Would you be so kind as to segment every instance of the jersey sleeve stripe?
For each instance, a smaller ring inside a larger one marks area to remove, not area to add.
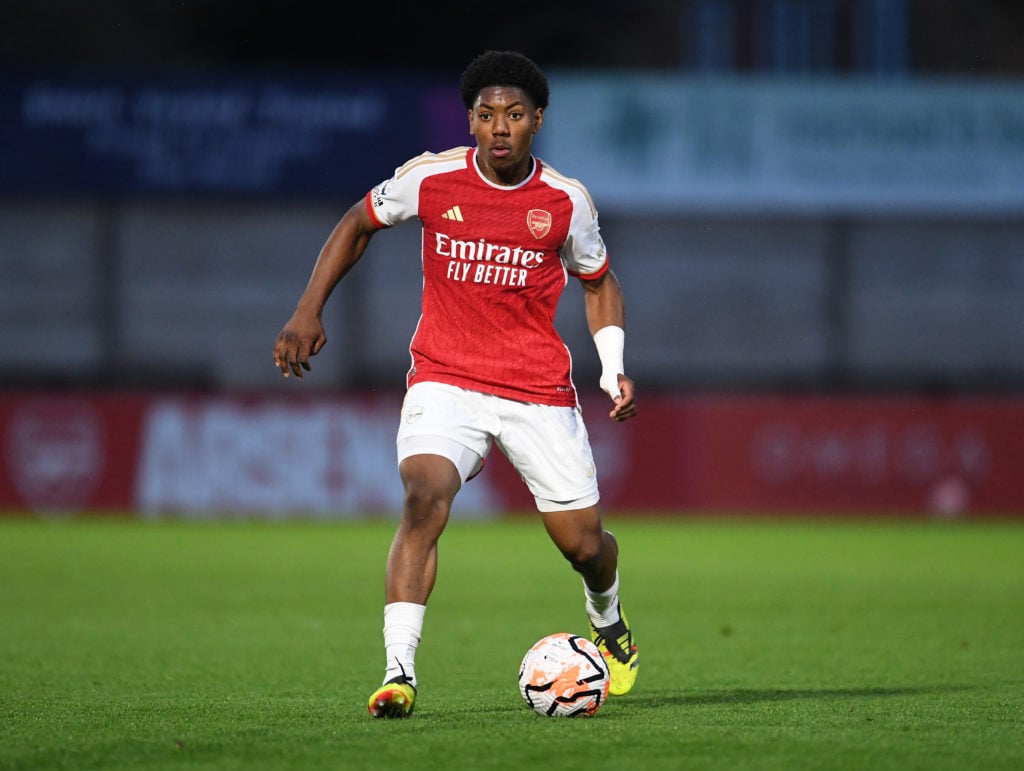
[[[609,260],[607,259],[598,270],[591,273],[578,273],[568,270],[569,275],[582,280],[593,280],[598,278],[605,274],[609,270],[610,264]]]
[[[374,210],[372,203],[372,190],[366,194],[364,200],[365,208],[373,224],[379,229],[385,229],[391,227],[381,221]]]
[[[590,209],[592,217],[596,217],[597,213],[596,208],[589,191],[579,180],[565,176],[554,169],[546,163],[542,163],[542,171],[553,180],[565,187],[570,187],[579,191],[584,197]]]
[[[412,171],[426,164],[431,165],[441,163],[448,163],[457,160],[463,160],[469,149],[468,147],[458,147],[439,153],[424,153],[408,161],[396,170],[395,177],[399,178]]]

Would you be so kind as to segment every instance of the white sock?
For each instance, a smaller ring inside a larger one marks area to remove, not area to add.
[[[384,638],[387,666],[383,683],[403,674],[416,688],[415,663],[415,656],[422,630],[425,611],[425,605],[405,602],[397,602],[384,605]]]
[[[586,610],[594,626],[600,628],[609,626],[619,621],[620,617],[618,605],[619,576],[617,571],[615,579],[611,586],[603,592],[595,592],[584,583],[584,587],[586,598]]]

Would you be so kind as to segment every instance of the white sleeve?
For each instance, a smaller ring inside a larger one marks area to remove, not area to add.
[[[571,275],[584,278],[598,276],[606,270],[608,263],[606,247],[600,232],[596,210],[587,190],[581,186],[567,190],[573,202],[573,213],[567,238],[561,250],[561,255],[567,270]]]
[[[425,152],[411,159],[395,170],[394,175],[389,179],[372,188],[368,194],[368,201],[372,213],[380,225],[388,228],[419,216],[420,185],[429,176],[466,167],[468,147],[458,147],[439,153]]]
[[[422,175],[400,174],[401,169],[396,169],[395,175],[372,188],[369,194],[369,203],[375,217],[382,226],[389,227],[402,223],[417,216],[418,211],[419,191]]]

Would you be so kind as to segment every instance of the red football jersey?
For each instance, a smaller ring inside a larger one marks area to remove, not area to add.
[[[416,217],[422,222],[422,265],[424,277],[421,315],[410,348],[412,362],[406,382],[436,381],[526,402],[575,407],[578,398],[571,378],[571,355],[553,325],[557,304],[569,276],[597,278],[609,267],[591,196],[578,181],[562,176],[535,158],[529,178],[514,187],[498,186],[482,176],[475,162],[476,148],[461,147],[437,154],[424,153],[397,169],[393,177],[370,190],[365,202],[372,220],[383,229]]]

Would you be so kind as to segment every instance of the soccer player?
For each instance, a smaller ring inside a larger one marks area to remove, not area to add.
[[[494,443],[508,457],[533,495],[548,535],[582,579],[592,636],[609,664],[613,695],[631,690],[639,667],[637,645],[620,604],[616,538],[602,527],[594,462],[571,375],[571,356],[553,326],[557,303],[570,274],[583,284],[586,316],[602,368],[599,385],[613,400],[609,418],[621,422],[637,414],[633,381],[624,374],[624,300],[600,234],[595,207],[585,187],[532,156],[532,141],[542,125],[550,93],[545,75],[532,60],[517,52],[488,51],[477,56],[462,73],[460,88],[475,146],[423,154],[405,163],[346,212],[325,242],[295,310],[275,341],[274,362],[285,376],[301,376],[327,340],[320,316],[332,290],[356,263],[376,232],[417,218],[422,224],[422,313],[410,345],[411,361],[397,437],[398,470],[404,489],[403,510],[386,564],[384,620],[385,673],[383,685],[371,694],[367,708],[374,717],[407,717],[412,713],[417,691],[415,657],[437,568],[437,547],[458,490],[480,471]]]

